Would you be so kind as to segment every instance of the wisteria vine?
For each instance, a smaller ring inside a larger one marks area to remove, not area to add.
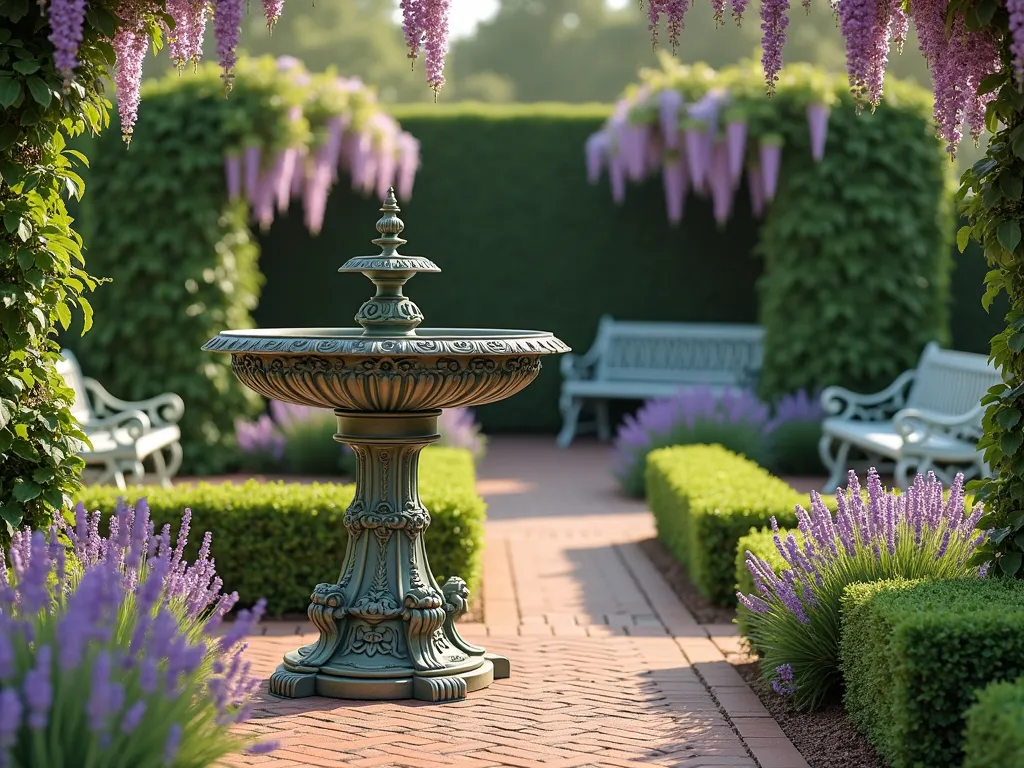
[[[139,110],[143,60],[152,35],[160,28],[167,43],[169,55],[180,71],[190,64],[197,66],[201,58],[208,17],[212,16],[217,54],[226,88],[232,86],[242,23],[248,3],[244,0],[122,0],[117,9],[119,23],[110,40],[116,56],[115,81],[119,97],[118,107],[125,140],[129,142]],[[446,84],[443,72],[448,51],[450,0],[402,0],[403,25],[410,58],[424,54],[427,82],[436,94]],[[82,42],[88,0],[50,0],[46,5],[50,25],[49,40],[53,44],[55,63],[70,85],[78,64],[78,49]],[[268,28],[271,32],[284,11],[284,0],[263,0],[262,5]],[[162,19],[168,15],[174,24],[167,25]]]

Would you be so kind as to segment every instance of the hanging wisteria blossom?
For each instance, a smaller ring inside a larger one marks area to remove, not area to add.
[[[272,63],[265,60],[242,60],[237,66],[238,83],[247,84],[250,71],[256,79],[280,76],[302,97],[304,103],[288,106],[280,117],[290,142],[268,145],[262,133],[254,135],[227,150],[224,158],[226,193],[230,201],[242,201],[250,207],[254,218],[264,230],[271,225],[276,215],[287,212],[292,199],[301,199],[304,224],[314,235],[322,230],[330,191],[342,173],[348,173],[354,191],[381,196],[394,185],[404,201],[410,198],[420,162],[420,143],[379,107],[372,92],[357,79],[326,75],[310,75],[298,60],[285,56]]]
[[[685,67],[678,71],[690,72],[690,85],[672,84],[672,79],[659,79],[657,75],[616,104],[612,114],[601,130],[589,136],[584,147],[588,182],[596,184],[607,169],[613,199],[617,205],[625,202],[627,182],[639,183],[661,173],[669,224],[676,226],[683,216],[685,195],[689,192],[710,197],[715,220],[723,225],[735,208],[734,197],[741,189],[745,167],[751,207],[757,217],[774,198],[779,185],[783,151],[781,135],[775,135],[759,110],[746,100],[750,89],[740,88],[740,97],[715,84],[734,80],[733,74],[723,77],[708,69],[697,74]],[[806,82],[785,81],[787,98],[801,98],[806,104],[808,140],[813,161],[818,162],[823,158],[831,105],[835,97],[835,81],[826,88],[805,71]],[[704,91],[688,101],[682,93],[698,81]],[[670,64],[665,74],[674,71]]]

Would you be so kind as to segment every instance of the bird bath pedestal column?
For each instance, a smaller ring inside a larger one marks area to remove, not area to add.
[[[320,633],[317,641],[287,654],[269,682],[272,694],[294,698],[316,695],[347,699],[418,699],[437,702],[460,699],[510,673],[508,660],[464,641],[455,624],[466,611],[469,594],[465,582],[454,575],[441,587],[432,575],[423,543],[431,519],[418,494],[418,460],[421,449],[438,439],[437,420],[443,408],[479,405],[504,399],[524,389],[539,374],[542,355],[563,353],[570,349],[548,332],[489,329],[418,329],[424,318],[418,307],[402,293],[405,283],[418,272],[440,272],[428,258],[399,255],[404,227],[392,189],[380,211],[385,215],[377,222],[379,255],[350,259],[339,272],[361,272],[374,283],[377,292],[356,313],[360,328],[327,328],[226,331],[209,341],[203,349],[231,354],[233,370],[242,383],[265,396],[292,403],[334,409],[339,424],[335,440],[350,445],[357,459],[356,494],[343,519],[349,536],[337,581],[315,586],[307,614]]]

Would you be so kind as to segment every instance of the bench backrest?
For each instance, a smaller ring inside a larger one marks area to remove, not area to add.
[[[763,356],[763,329],[758,326],[734,324],[697,324],[619,321],[606,317],[600,322],[596,344],[600,351],[595,378],[605,381],[633,381],[719,385],[741,385],[761,368]]]
[[[979,405],[987,390],[1002,380],[1000,374],[989,362],[985,355],[942,349],[934,342],[927,345],[919,362],[913,384],[907,399],[907,407],[949,415],[965,414]]]
[[[67,386],[75,392],[75,399],[70,412],[80,423],[85,424],[92,420],[92,412],[84,382],[83,374],[76,358],[70,350],[61,350],[62,359],[56,366],[58,372],[63,378]]]

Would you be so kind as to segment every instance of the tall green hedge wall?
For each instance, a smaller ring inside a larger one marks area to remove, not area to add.
[[[606,188],[587,185],[583,161],[583,143],[608,114],[608,107],[559,105],[488,106],[431,104],[392,112],[421,143],[423,160],[411,201],[400,201],[408,244],[401,251],[431,257],[443,272],[416,276],[405,289],[426,315],[426,326],[478,326],[551,330],[580,353],[590,345],[601,313],[630,320],[757,322],[756,282],[761,272],[760,261],[750,256],[759,234],[748,213],[739,213],[736,225],[717,233],[708,202],[696,201],[690,207],[685,226],[676,232],[665,227],[660,184],[632,190],[624,208],[613,207]],[[261,240],[266,285],[254,316],[259,326],[352,325],[355,312],[372,293],[372,284],[358,276],[334,274],[349,256],[373,253],[378,204],[337,189],[332,193],[324,229],[318,238],[307,237],[297,216],[279,221]],[[549,361],[535,383],[512,399],[479,409],[485,430],[552,430],[558,423],[557,403],[560,378],[557,359]]]

